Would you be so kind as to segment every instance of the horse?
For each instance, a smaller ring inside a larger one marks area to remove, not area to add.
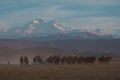
[[[19,60],[20,61],[20,65],[23,65],[24,60],[22,55]]]
[[[34,57],[33,60],[34,64],[42,64],[43,63],[41,57],[38,55]]]
[[[102,63],[107,64],[108,63],[109,65],[111,58],[112,60],[112,57],[108,57],[102,56],[103,57],[99,57],[98,60],[100,63],[100,64],[104,64]]]
[[[25,65],[28,65],[29,64],[29,60],[25,55],[24,57],[24,61]]]

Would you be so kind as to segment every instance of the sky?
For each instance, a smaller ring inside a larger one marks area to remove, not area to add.
[[[115,33],[119,33],[120,29],[120,0],[0,0],[0,29],[5,29],[3,28],[10,27],[21,26],[26,24],[32,20],[35,19],[39,19],[39,18],[43,19],[47,21],[52,20],[54,20],[59,23],[67,27],[74,29],[90,29],[101,28],[108,29]]]

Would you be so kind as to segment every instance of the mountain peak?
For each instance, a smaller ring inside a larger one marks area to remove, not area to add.
[[[42,19],[33,19],[32,22],[32,24],[36,24],[43,23],[45,21]]]
[[[64,25],[57,23],[59,22],[53,21],[49,21],[50,25],[51,24],[56,28],[63,32],[65,32],[69,30],[68,28],[63,26]]]
[[[96,30],[95,28],[95,32],[102,35],[108,34],[112,34],[112,32],[108,29],[97,28]]]
[[[38,23],[40,22],[34,19],[32,22],[33,23]]]

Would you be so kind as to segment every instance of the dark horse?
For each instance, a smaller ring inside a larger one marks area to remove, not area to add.
[[[98,60],[100,63],[100,64],[104,64],[102,63],[107,64],[108,63],[109,64],[111,59],[113,58],[109,57],[101,56],[103,57],[99,57]]]
[[[24,57],[24,64],[27,65],[29,64],[29,60],[25,55]]]
[[[56,56],[56,55],[52,56],[49,56],[47,60],[48,64],[61,64],[61,62],[60,55]]]
[[[20,61],[20,65],[23,65],[24,61],[24,59],[22,55],[19,60]]]
[[[38,55],[33,58],[33,63],[36,64],[42,64],[43,63],[41,57]]]

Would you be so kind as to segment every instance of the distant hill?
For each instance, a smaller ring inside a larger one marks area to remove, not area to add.
[[[16,39],[3,39],[5,40],[0,40],[0,63],[7,63],[7,61],[9,61],[14,62],[12,63],[18,62],[19,57],[23,55],[24,57],[24,55],[28,56],[32,61],[32,57],[38,54],[42,56],[59,55],[57,54],[64,55],[73,55],[71,54],[75,53],[80,56],[101,56],[106,55],[104,56],[120,57],[120,39],[101,39],[97,40],[93,39],[78,39],[74,40],[74,39],[69,40],[65,40],[49,41],[45,42],[39,41],[30,40]]]

